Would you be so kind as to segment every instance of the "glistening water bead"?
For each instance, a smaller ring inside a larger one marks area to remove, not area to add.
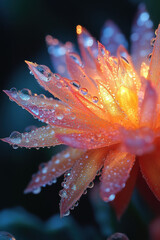
[[[26,88],[22,89],[23,90],[19,91],[19,95],[22,100],[29,100],[31,96],[31,91],[28,89],[24,89]]]
[[[22,134],[17,131],[13,131],[15,132],[12,132],[9,138],[10,138],[11,142],[11,143],[17,145],[15,144],[20,144],[22,140]]]

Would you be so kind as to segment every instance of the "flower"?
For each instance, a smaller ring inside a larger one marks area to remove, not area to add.
[[[61,199],[60,206],[61,216],[68,215],[70,209],[77,205],[78,200],[88,187],[93,187],[93,181],[96,175],[101,175],[100,182],[100,194],[103,200],[107,202],[112,201],[118,217],[122,214],[128,205],[136,180],[139,167],[148,185],[158,199],[160,200],[160,183],[159,179],[160,167],[160,139],[160,122],[160,105],[159,84],[160,74],[159,68],[160,60],[160,26],[156,33],[156,38],[153,38],[152,23],[144,6],[141,4],[132,29],[131,40],[131,56],[126,52],[127,42],[117,26],[109,20],[102,30],[101,43],[97,42],[85,29],[78,25],[77,29],[78,41],[83,62],[71,43],[61,44],[58,40],[47,35],[48,50],[58,74],[53,74],[48,67],[34,63],[26,61],[31,72],[41,86],[52,94],[55,98],[48,98],[43,95],[32,94],[27,88],[17,92],[15,88],[5,91],[9,98],[21,106],[47,125],[24,133],[14,132],[7,138],[1,139],[17,147],[35,148],[64,144],[69,147],[55,156],[46,164],[40,165],[38,173],[34,175],[25,192],[39,193],[42,186],[55,182],[57,177],[65,173],[63,188],[60,192]],[[152,49],[150,43],[151,38],[153,46],[152,54],[147,58]]]

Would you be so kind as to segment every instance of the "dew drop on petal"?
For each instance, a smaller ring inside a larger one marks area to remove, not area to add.
[[[93,188],[94,186],[94,182],[91,182],[88,186],[88,188]]]
[[[81,60],[79,56],[75,54],[70,54],[70,57],[80,66],[82,66],[82,64]]]
[[[66,211],[63,215],[65,217],[70,215],[70,210]]]
[[[98,103],[98,97],[95,96],[94,95],[92,99],[93,103]]]
[[[111,194],[108,199],[109,201],[113,201],[115,199],[115,195],[113,194]]]
[[[86,88],[82,88],[81,91],[81,92],[83,95],[87,95],[88,94],[88,90]]]
[[[31,126],[27,126],[24,130],[24,132],[30,132],[38,128],[34,125],[29,125]]]
[[[13,88],[10,89],[10,91],[13,97],[17,95],[17,89],[13,87]]]
[[[16,145],[16,144],[20,144],[22,140],[22,134],[16,131],[12,132],[10,135],[10,139],[12,143]]]
[[[109,240],[129,240],[127,236],[125,234],[121,233],[115,233],[108,238],[106,239]]]
[[[0,240],[16,240],[14,237],[14,236],[7,232],[1,231],[0,234]]]
[[[33,106],[31,109],[31,110],[34,114],[38,116],[39,114],[39,110],[37,106]]]
[[[56,118],[59,120],[61,120],[65,117],[61,114],[57,114],[59,115],[56,115]]]
[[[26,100],[25,101],[30,99],[31,95],[31,91],[28,89],[25,88],[23,89],[20,91],[19,90],[19,95],[22,100]]]
[[[40,187],[33,189],[33,194],[39,194],[41,191],[41,187]]]
[[[77,80],[71,82],[71,83],[75,88],[79,89],[80,88],[80,84],[79,81],[75,81]]]

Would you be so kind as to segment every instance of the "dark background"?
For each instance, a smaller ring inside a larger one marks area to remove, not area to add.
[[[0,0],[0,18],[1,48],[0,83],[1,87],[0,98],[0,116],[1,122],[0,137],[7,137],[13,130],[23,131],[26,126],[31,125],[40,125],[30,115],[15,104],[9,101],[7,97],[2,91],[2,89],[8,89],[15,86],[17,89],[28,88],[37,93],[44,91],[38,85],[30,74],[23,60],[29,60],[42,64],[47,65],[52,68],[45,43],[45,35],[50,34],[58,38],[63,41],[72,41],[76,44],[76,39],[75,28],[78,23],[85,27],[98,39],[100,34],[100,30],[102,26],[107,19],[111,19],[115,21],[129,40],[131,24],[139,1],[119,0],[98,0],[97,2],[91,1],[82,1],[70,0],[66,1],[42,0]],[[0,209],[8,208],[19,205],[43,219],[46,219],[59,211],[59,198],[58,194],[60,188],[61,177],[57,184],[47,187],[38,195],[29,194],[24,196],[23,191],[30,179],[32,174],[36,172],[40,163],[49,160],[54,153],[60,150],[60,148],[43,149],[38,151],[34,150],[19,149],[15,150],[10,146],[4,143],[0,142]],[[92,209],[87,196],[83,196],[78,207],[71,214],[82,224],[93,222]],[[159,14],[160,7],[157,2],[148,0],[146,4],[156,27],[160,19]]]

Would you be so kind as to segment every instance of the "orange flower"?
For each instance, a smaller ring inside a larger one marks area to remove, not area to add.
[[[61,199],[60,208],[61,216],[69,214],[69,209],[74,207],[81,196],[88,187],[92,187],[95,176],[102,170],[100,186],[100,194],[103,200],[107,202],[112,201],[118,216],[123,213],[130,199],[135,183],[139,166],[146,181],[156,197],[160,200],[160,139],[160,97],[159,93],[160,83],[160,72],[159,68],[160,62],[160,27],[158,28],[156,37],[153,41],[154,46],[150,61],[147,56],[151,51],[150,41],[153,36],[152,23],[146,10],[141,6],[134,23],[131,38],[132,46],[131,51],[132,59],[120,42],[126,45],[126,40],[115,25],[109,20],[103,28],[101,41],[110,51],[94,39],[85,29],[78,25],[77,29],[78,41],[83,61],[73,50],[72,43],[61,44],[57,39],[47,36],[48,48],[56,69],[61,75],[52,73],[48,67],[34,63],[27,62],[30,70],[41,86],[56,98],[48,98],[43,95],[32,94],[27,88],[17,92],[15,88],[5,92],[11,99],[28,111],[35,117],[48,125],[23,133],[13,132],[9,137],[2,140],[13,145],[26,148],[52,146],[64,144],[70,147],[53,157],[48,163],[40,166],[38,173],[34,175],[25,192],[39,193],[42,186],[55,182],[56,178],[65,173],[63,188],[60,192]],[[110,54],[115,54],[116,50],[118,54],[114,57]]]

